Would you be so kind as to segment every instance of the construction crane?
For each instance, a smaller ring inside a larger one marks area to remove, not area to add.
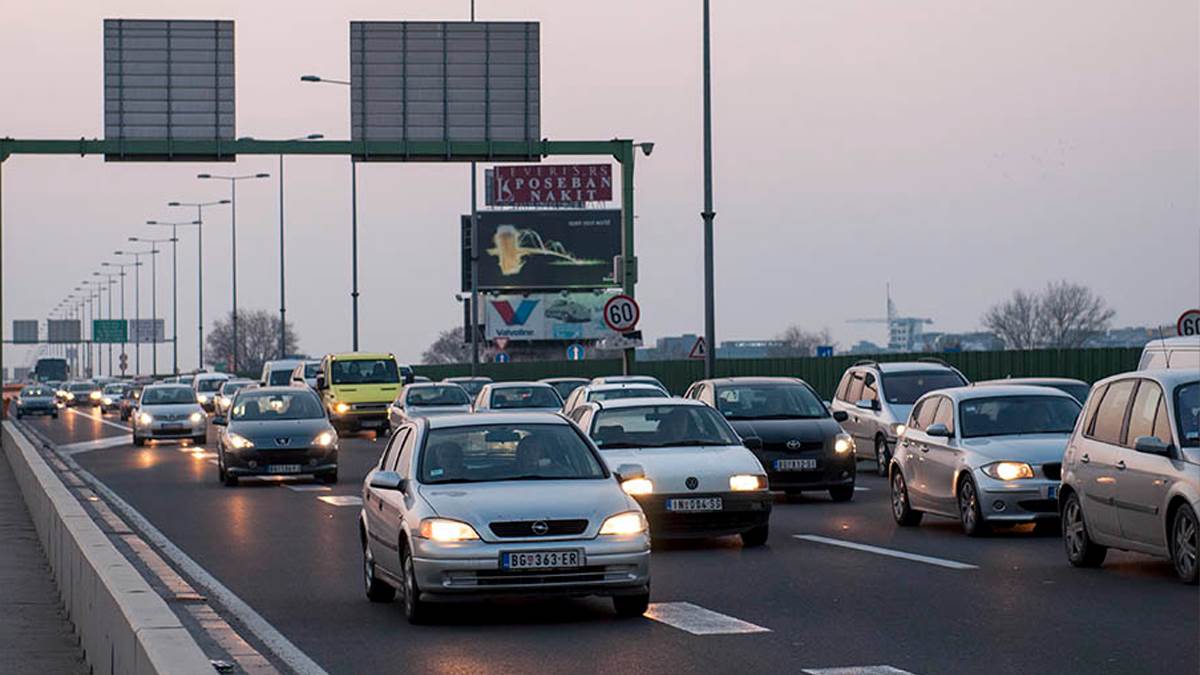
[[[922,334],[924,325],[932,324],[933,320],[929,318],[900,316],[890,294],[890,282],[886,286],[886,308],[887,314],[885,318],[864,318],[850,319],[846,323],[857,324],[886,324],[888,328],[888,349],[892,351],[904,352],[913,351],[915,338]]]

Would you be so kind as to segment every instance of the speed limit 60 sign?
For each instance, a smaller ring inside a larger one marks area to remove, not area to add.
[[[604,321],[609,328],[619,333],[624,333],[633,329],[637,324],[640,318],[640,309],[636,301],[630,296],[622,294],[615,296],[608,300],[604,307],[603,312]]]
[[[1178,335],[1183,336],[1196,336],[1200,335],[1200,309],[1191,309],[1183,313],[1179,318],[1176,326]]]

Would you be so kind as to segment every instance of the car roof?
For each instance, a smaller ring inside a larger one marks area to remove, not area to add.
[[[304,361],[297,359],[280,359],[278,360],[271,360],[264,363],[265,367],[272,370],[279,369],[293,369],[298,365],[302,364]]]
[[[210,372],[206,372],[202,373],[199,373],[194,376],[197,379],[232,379],[231,375],[226,373]]]
[[[650,382],[639,382],[622,382],[614,383],[592,384],[586,385],[587,392],[610,391],[636,389],[648,389],[662,392],[662,388]]]
[[[257,386],[251,390],[256,393],[278,394],[289,393],[294,393],[304,391],[312,391],[308,386],[301,387],[289,385],[274,385],[270,386]]]
[[[522,412],[518,413],[490,412],[486,415],[466,413],[447,415],[423,419],[430,429],[465,427],[481,425],[518,425],[541,424],[555,424],[570,425],[569,421],[557,413],[547,412]]]
[[[975,387],[984,386],[989,386],[1032,385],[1040,385],[1044,386],[1061,385],[1079,385],[1090,386],[1085,382],[1074,378],[1054,377],[1023,377],[1021,378],[1008,378],[974,382]]]
[[[1194,368],[1160,368],[1154,369],[1128,372],[1115,375],[1097,382],[1096,386],[1109,383],[1113,381],[1125,379],[1154,379],[1168,388],[1172,388],[1182,384],[1200,380],[1200,376]]]
[[[543,378],[538,381],[540,382],[548,384],[567,382],[589,382],[589,378],[577,377],[556,377],[554,378]]]
[[[409,384],[404,387],[405,390],[428,388],[442,388],[450,386],[461,388],[456,382],[449,382],[443,381],[441,382],[414,382]]]
[[[656,407],[669,406],[681,406],[711,409],[708,405],[696,400],[677,398],[657,398],[653,399],[633,398],[599,402],[592,402],[588,405],[595,405],[604,410],[652,406]]]
[[[176,388],[181,389],[191,389],[187,384],[170,382],[170,383],[165,382],[163,383],[156,383],[145,385],[142,389],[172,389]]]
[[[447,377],[441,381],[453,383],[473,381],[481,381],[489,383],[493,382],[492,378],[484,376],[457,376],[453,377]]]
[[[543,382],[529,381],[515,381],[511,382],[498,382],[489,383],[492,389],[515,388],[523,388],[530,387],[554,389],[551,385]]]
[[[905,361],[887,362],[861,361],[856,363],[851,367],[872,368],[883,373],[931,371],[955,371],[958,370],[949,364],[933,361]]]
[[[1058,389],[1039,385],[982,385],[972,386],[967,386],[942,389],[929,392],[926,396],[933,394],[945,395],[959,401],[983,398],[1029,396],[1046,396],[1070,399],[1077,402],[1074,397]]]
[[[1156,338],[1146,343],[1145,349],[1152,351],[1156,349],[1170,348],[1189,347],[1200,349],[1200,336],[1175,336],[1177,337]]]
[[[743,376],[739,377],[728,377],[706,380],[702,381],[716,385],[748,385],[795,384],[805,382],[799,378],[782,376]]]
[[[331,360],[366,360],[395,359],[394,355],[390,353],[347,352],[349,353],[334,353],[329,355]]]

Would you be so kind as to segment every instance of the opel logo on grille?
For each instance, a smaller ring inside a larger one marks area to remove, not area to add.
[[[531,525],[531,531],[536,535],[546,535],[549,531],[549,526],[547,522],[538,520]]]
[[[802,446],[802,442],[797,439],[790,439],[786,444],[787,449],[792,450],[799,450]]]
[[[688,477],[685,482],[686,487],[690,490],[694,490],[698,488],[699,482],[696,477]]]
[[[285,437],[283,438],[276,438],[275,440],[276,444],[280,446],[284,446],[289,445],[290,439]]]

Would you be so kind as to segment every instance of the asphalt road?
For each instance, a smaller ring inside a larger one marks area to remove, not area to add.
[[[883,665],[922,675],[961,673],[1195,673],[1200,667],[1200,591],[1176,582],[1168,562],[1113,551],[1102,570],[1075,570],[1066,563],[1060,538],[1020,528],[983,539],[967,539],[954,522],[930,518],[919,528],[899,529],[890,518],[886,481],[860,470],[854,502],[835,505],[823,494],[788,502],[780,496],[771,519],[771,538],[766,548],[743,550],[735,538],[656,547],[651,560],[653,612],[664,619],[617,620],[605,599],[446,605],[433,626],[408,626],[399,605],[368,604],[362,592],[356,506],[328,502],[356,501],[363,478],[383,447],[368,436],[342,439],[340,483],[329,489],[302,482],[268,482],[231,489],[219,485],[211,453],[182,451],[175,444],[138,449],[120,441],[125,431],[87,412],[27,422],[62,448],[330,673],[419,672],[790,672]],[[737,620],[726,634],[697,634],[699,607]],[[866,544],[886,551],[851,549],[837,543]],[[896,557],[887,552],[928,557],[925,561]]]

